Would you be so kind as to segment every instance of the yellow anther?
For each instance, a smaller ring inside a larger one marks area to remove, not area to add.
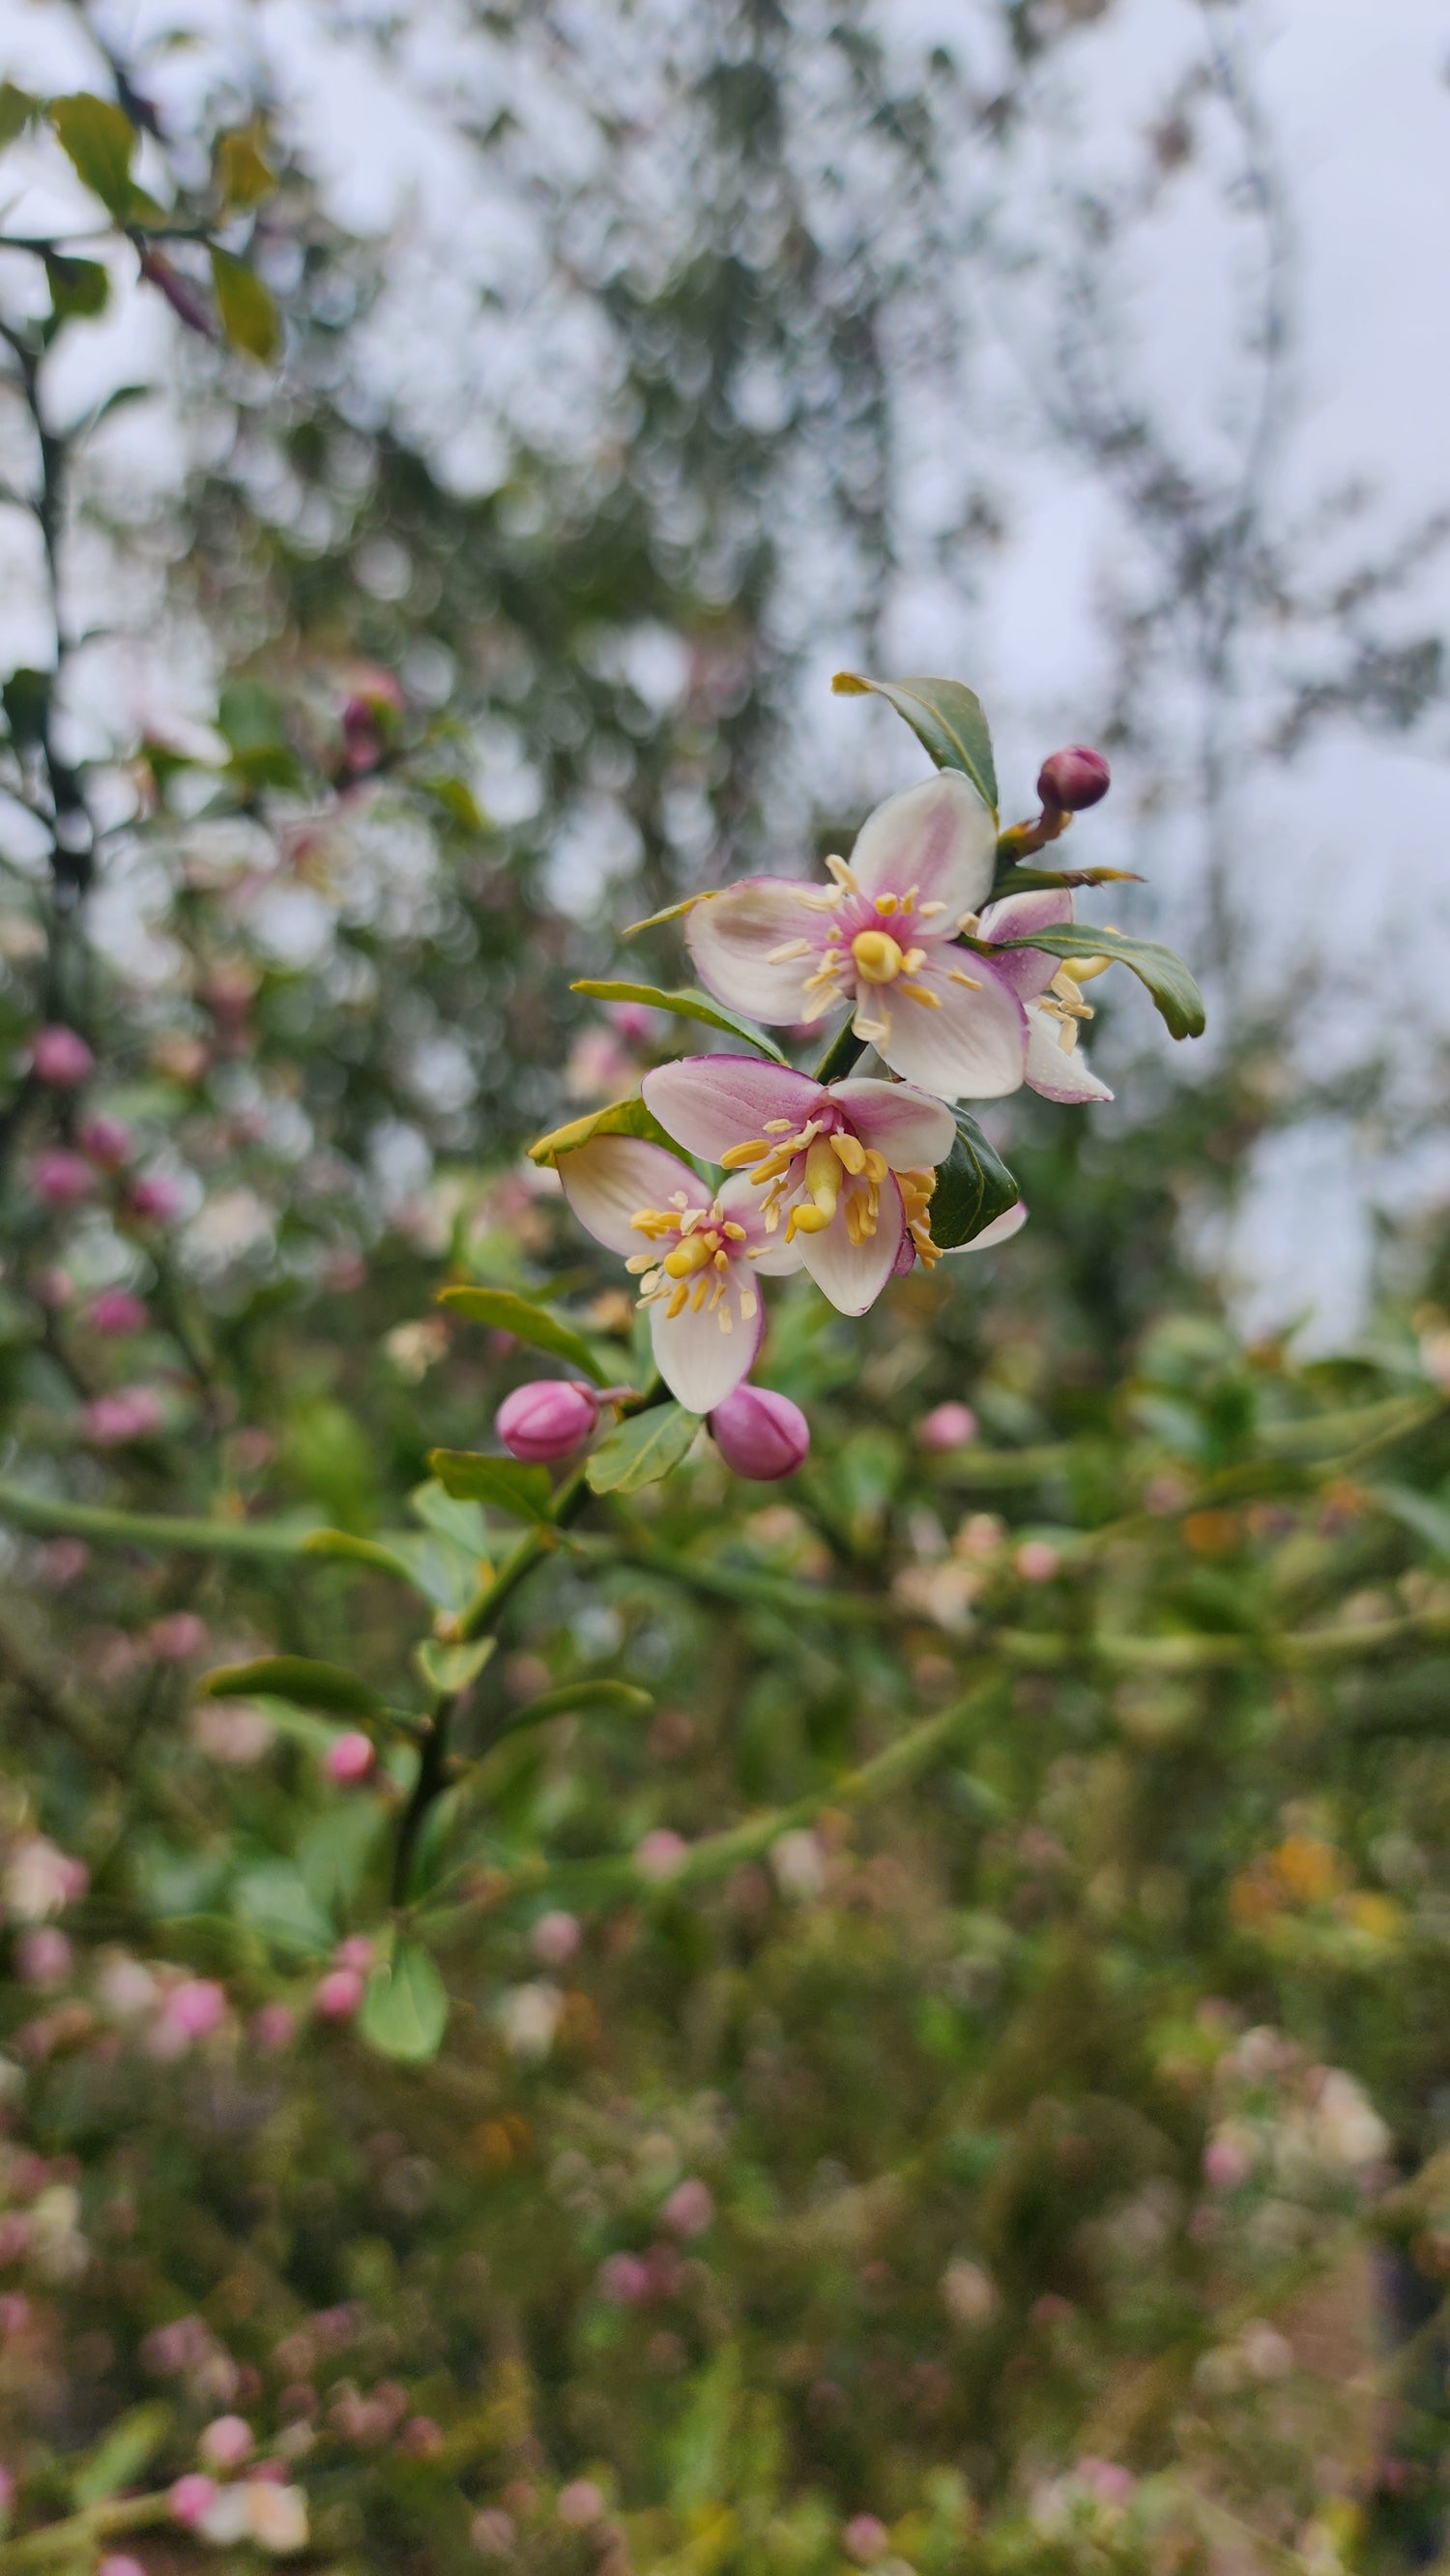
[[[675,1288],[670,1296],[666,1310],[667,1316],[670,1320],[676,1319],[686,1306],[690,1294],[689,1285],[683,1282]]]
[[[792,1121],[788,1119],[775,1119],[764,1123],[764,1136],[769,1137],[778,1137],[792,1133]]]
[[[811,954],[811,943],[803,938],[797,938],[781,944],[766,954],[766,963],[776,965],[796,960]]]
[[[717,1271],[724,1272],[728,1270],[729,1264],[729,1256],[723,1247],[716,1249],[713,1258],[714,1266]]]
[[[713,1283],[707,1272],[701,1275],[695,1287],[692,1302],[692,1312],[699,1313],[703,1308]]]
[[[758,1310],[758,1301],[753,1291],[748,1288],[742,1288],[739,1293],[739,1303],[742,1319],[747,1322],[753,1320]]]
[[[713,1237],[693,1232],[664,1257],[663,1268],[667,1277],[685,1281],[710,1263],[715,1247]]]
[[[942,1007],[940,995],[924,986],[903,981],[899,987],[903,995],[910,1000],[923,1006],[935,1009]]]
[[[837,1132],[830,1135],[829,1142],[832,1150],[846,1171],[851,1174],[857,1174],[866,1166],[866,1151],[857,1137],[848,1132]]]
[[[746,1229],[734,1221],[726,1220],[723,1225],[722,1230],[727,1239],[733,1242],[743,1242],[746,1238]]]
[[[893,893],[886,893],[875,898],[875,908],[880,915],[887,918],[898,910],[898,897]]]
[[[886,1176],[888,1168],[885,1156],[877,1149],[863,1149],[863,1166],[868,1182],[878,1187]]]
[[[828,1211],[809,1201],[799,1203],[791,1209],[787,1222],[786,1241],[790,1242],[797,1233],[810,1233],[823,1232],[832,1221],[834,1209]]]
[[[969,990],[978,991],[982,989],[982,979],[975,977],[960,969],[947,969],[948,980]]]
[[[888,984],[900,974],[903,962],[903,950],[891,935],[882,931],[864,931],[853,939],[851,952],[858,974],[871,984]]]
[[[720,1159],[723,1168],[730,1170],[741,1168],[771,1151],[765,1137],[738,1144],[726,1150]]]

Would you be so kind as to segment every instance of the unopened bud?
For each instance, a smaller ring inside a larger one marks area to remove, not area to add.
[[[312,1997],[314,2011],[324,2019],[338,2021],[351,2019],[361,2008],[365,1992],[365,1978],[355,1968],[337,1967],[328,1971],[317,1984]]]
[[[61,1088],[76,1088],[88,1080],[95,1067],[95,1058],[89,1045],[79,1033],[65,1025],[55,1024],[40,1028],[32,1045],[32,1070],[39,1081]]]
[[[915,1436],[920,1447],[933,1452],[949,1452],[972,1443],[977,1433],[977,1420],[971,1409],[964,1403],[949,1401],[936,1406],[917,1422]]]
[[[376,1764],[376,1751],[371,1739],[360,1730],[348,1730],[333,1740],[324,1757],[323,1768],[326,1777],[335,1784],[347,1786],[358,1785],[371,1777]]]
[[[99,1114],[84,1121],[79,1132],[79,1142],[82,1150],[92,1162],[108,1170],[118,1169],[128,1161],[132,1150],[132,1133],[119,1121],[104,1114]]]
[[[87,1320],[93,1330],[106,1335],[121,1337],[131,1336],[145,1329],[149,1320],[147,1308],[143,1300],[128,1290],[117,1288],[100,1291],[87,1311]]]
[[[29,1176],[36,1194],[48,1204],[59,1207],[77,1204],[91,1195],[96,1185],[94,1171],[84,1157],[66,1148],[45,1149],[37,1154],[30,1165]]]
[[[591,1436],[598,1422],[598,1398],[585,1385],[559,1380],[542,1380],[529,1382],[513,1391],[498,1410],[495,1427],[501,1440],[514,1458],[531,1463],[548,1463],[569,1456]]]
[[[1070,812],[1083,810],[1096,804],[1107,794],[1111,782],[1109,765],[1100,753],[1086,746],[1074,745],[1057,751],[1042,764],[1037,783],[1038,793],[1044,806]]]
[[[745,1383],[736,1388],[709,1416],[709,1429],[724,1460],[735,1473],[754,1481],[774,1481],[793,1473],[803,1462],[810,1448],[809,1423],[801,1410],[789,1397]]]
[[[173,2518],[188,2528],[194,2528],[215,2502],[220,2491],[215,2481],[199,2473],[188,2473],[176,2479],[169,2492],[169,2503]]]

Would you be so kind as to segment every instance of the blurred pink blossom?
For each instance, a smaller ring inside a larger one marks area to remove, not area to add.
[[[678,2184],[665,2201],[660,2213],[663,2224],[680,2237],[690,2239],[704,2233],[713,2222],[715,2214],[714,2199],[707,2185],[701,2179],[690,2177]]]
[[[948,1401],[936,1406],[917,1423],[915,1435],[918,1445],[931,1452],[947,1452],[969,1444],[977,1437],[977,1417],[965,1403]]]
[[[31,1066],[36,1079],[55,1087],[73,1089],[87,1081],[95,1068],[95,1058],[89,1045],[78,1032],[63,1024],[51,1024],[38,1030],[32,1045]]]
[[[36,1194],[48,1204],[59,1207],[78,1204],[93,1194],[96,1184],[93,1168],[83,1156],[67,1148],[54,1147],[45,1149],[35,1155],[29,1167],[29,1177]]]
[[[852,2517],[845,2526],[842,2535],[843,2546],[849,2556],[862,2566],[873,2565],[890,2549],[890,2534],[883,2522],[871,2513],[861,2513]]]
[[[144,1330],[149,1322],[148,1310],[143,1300],[126,1289],[115,1288],[103,1291],[93,1300],[87,1311],[87,1321],[94,1330],[109,1336],[120,1337],[132,1336]]]
[[[164,1421],[164,1405],[154,1389],[137,1385],[97,1397],[83,1408],[82,1419],[86,1438],[95,1446],[118,1446],[157,1434]]]
[[[160,1661],[184,1662],[201,1653],[209,1643],[209,1632],[205,1622],[194,1613],[179,1611],[155,1620],[147,1632],[147,1642],[152,1652]]]
[[[365,1992],[365,1979],[356,1969],[336,1967],[323,1975],[313,1993],[313,2010],[324,2019],[342,2021],[352,2018],[361,2007]]]
[[[268,2053],[276,2053],[290,2046],[296,2032],[296,2017],[291,2008],[279,2000],[262,2005],[253,2016],[249,2028],[250,2036],[254,2044]]]
[[[556,2502],[556,2511],[559,2519],[569,2528],[580,2530],[588,2529],[600,2520],[606,2510],[604,2494],[593,2481],[581,2478],[568,2483],[559,2492]]]
[[[347,1730],[334,1739],[326,1751],[322,1766],[325,1776],[335,1784],[351,1786],[368,1781],[376,1767],[376,1750],[370,1738],[359,1730]]]
[[[582,1940],[582,1929],[576,1917],[564,1911],[552,1911],[539,1918],[529,1935],[529,1947],[541,1964],[557,1968],[568,1964],[578,1953]]]
[[[21,1982],[43,1988],[57,1987],[68,1978],[74,1963],[73,1946],[64,1932],[53,1926],[40,1926],[26,1932],[17,1944],[15,1961],[16,1973]]]
[[[182,1205],[182,1193],[177,1183],[166,1174],[154,1173],[137,1177],[130,1185],[127,1195],[127,1204],[132,1215],[140,1220],[162,1224],[173,1221],[180,1213]]]
[[[106,1170],[118,1170],[128,1161],[133,1149],[133,1139],[130,1131],[120,1121],[104,1114],[96,1114],[83,1121],[78,1132],[78,1139],[81,1149],[92,1162]]]
[[[165,2062],[181,2057],[199,2040],[212,2034],[226,2018],[229,2003],[224,1986],[211,1979],[188,1979],[171,1989],[164,1999],[147,2043],[148,2054]]]
[[[249,2457],[255,2446],[252,2430],[243,2417],[230,2412],[215,2419],[205,2427],[198,2441],[198,2452],[209,2468],[228,2470],[238,2467]]]
[[[635,1867],[642,1876],[661,1883],[674,1876],[688,1857],[689,1847],[683,1836],[668,1828],[656,1828],[645,1835],[636,1847],[633,1856]]]
[[[186,2473],[176,2480],[170,2490],[169,2502],[173,2518],[188,2528],[195,2528],[217,2500],[220,2491],[215,2481],[199,2472]]]

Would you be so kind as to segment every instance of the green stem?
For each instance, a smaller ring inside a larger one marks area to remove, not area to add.
[[[846,1075],[868,1050],[855,1036],[852,1021],[848,1020],[828,1046],[814,1070],[813,1079],[821,1083],[827,1083]]]
[[[135,1514],[107,1507],[85,1505],[43,1495],[8,1480],[0,1480],[0,1515],[40,1534],[63,1534],[119,1544],[255,1558],[297,1558],[307,1554],[311,1530],[289,1529],[278,1523],[237,1523],[151,1514]]]
[[[56,2559],[77,2558],[104,2538],[120,2533],[140,2530],[167,2521],[171,2511],[169,2492],[109,2499],[0,2545],[0,2576],[9,2576],[9,2571],[37,2567]]]

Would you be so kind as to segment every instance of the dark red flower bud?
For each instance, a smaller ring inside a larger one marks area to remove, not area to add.
[[[1102,755],[1089,747],[1077,745],[1058,750],[1043,763],[1037,782],[1038,792],[1044,806],[1063,811],[1079,811],[1093,806],[1105,796],[1111,783],[1109,765]]]

